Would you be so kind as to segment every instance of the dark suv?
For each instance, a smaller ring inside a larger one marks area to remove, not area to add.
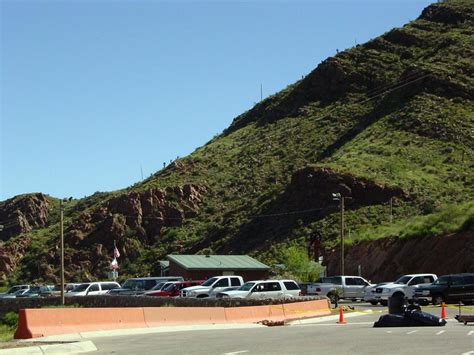
[[[474,300],[474,273],[463,273],[461,274],[453,274],[440,276],[432,285],[420,287],[415,290],[414,299],[420,303],[427,303],[430,301],[435,305],[443,302],[450,303],[457,303],[461,301],[465,304],[471,304]]]

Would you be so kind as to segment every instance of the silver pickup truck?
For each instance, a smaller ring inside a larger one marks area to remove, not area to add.
[[[339,298],[355,300],[364,298],[365,288],[372,285],[368,281],[361,277],[357,276],[334,276],[322,278],[322,283],[310,284],[307,288],[307,295],[320,295],[328,297],[332,303],[336,303]]]

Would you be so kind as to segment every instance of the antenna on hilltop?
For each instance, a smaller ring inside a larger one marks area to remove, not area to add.
[[[261,97],[260,102],[263,100],[263,86],[261,83],[260,88]]]
[[[141,180],[143,180],[143,172],[142,165],[140,165],[141,175]]]

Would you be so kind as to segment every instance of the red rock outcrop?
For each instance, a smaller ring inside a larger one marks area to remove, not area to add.
[[[29,238],[23,236],[16,239],[14,243],[8,243],[8,245],[4,244],[0,245],[0,279],[6,279],[11,272],[19,263],[21,259],[24,255],[29,243]]]
[[[181,226],[186,218],[191,218],[197,215],[202,198],[202,194],[206,191],[205,187],[189,184],[181,187],[177,186],[163,189],[149,189],[143,192],[131,192],[114,197],[105,203],[103,207],[82,213],[66,230],[65,235],[66,244],[77,249],[90,251],[94,247],[94,260],[103,259],[112,251],[114,239],[121,254],[132,259],[137,256],[136,244],[137,240],[142,246],[152,245],[161,235],[162,227]],[[74,256],[72,262],[78,262],[85,259]]]
[[[7,240],[15,236],[25,233],[31,232],[33,229],[47,226],[49,222],[49,214],[53,204],[48,200],[47,196],[41,193],[37,193],[35,194],[18,196],[7,200],[0,203],[0,222],[4,227],[3,231],[0,234],[0,240]]]
[[[375,282],[391,281],[404,274],[415,273],[434,273],[439,275],[462,272],[472,272],[474,268],[474,229],[453,234],[433,237],[433,236],[404,239],[394,237],[384,238],[369,242],[365,242],[345,248],[345,275],[358,275],[358,265],[361,265],[362,276]],[[327,265],[328,275],[335,275],[340,273],[340,249],[337,248],[327,256]]]
[[[291,182],[287,188],[285,193],[284,198],[290,210],[295,209],[325,207],[333,203],[332,193],[339,193],[343,196],[351,198],[350,205],[353,206],[370,205],[388,201],[391,197],[396,197],[404,199],[408,197],[407,193],[399,187],[382,185],[366,179],[347,174],[342,174],[328,168],[306,167],[294,173]]]

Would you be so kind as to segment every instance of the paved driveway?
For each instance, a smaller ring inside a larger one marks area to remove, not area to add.
[[[221,330],[215,329],[173,332],[154,334],[96,338],[92,339],[97,347],[99,354],[159,353],[164,354],[313,354],[456,354],[474,354],[474,324],[466,326],[453,320],[457,309],[448,309],[448,324],[444,327],[375,328],[373,324],[386,308],[356,303],[355,308],[366,313],[355,316],[347,316],[345,325],[336,324],[338,315],[308,321],[299,322],[284,326]],[[439,315],[439,308],[427,309],[431,313]]]

